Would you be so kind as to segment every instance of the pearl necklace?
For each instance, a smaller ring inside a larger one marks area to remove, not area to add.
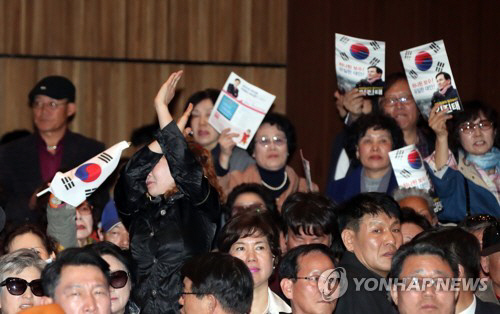
[[[46,148],[48,151],[56,150],[57,149],[57,145],[47,145]]]
[[[263,180],[261,180],[261,183],[267,188],[273,191],[277,191],[282,189],[285,185],[287,181],[288,175],[287,177],[287,172],[285,171],[284,181],[277,187],[274,187],[269,185]]]

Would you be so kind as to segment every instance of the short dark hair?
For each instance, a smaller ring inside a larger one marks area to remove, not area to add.
[[[416,243],[411,241],[399,247],[392,259],[391,264],[391,268],[389,272],[387,277],[395,279],[399,277],[402,271],[403,265],[405,260],[409,257],[413,256],[428,255],[432,255],[440,257],[443,260],[451,267],[453,274],[454,278],[458,277],[458,267],[457,263],[454,259],[450,257],[449,253],[438,246],[431,243],[425,242],[420,242]]]
[[[335,266],[335,259],[334,254],[331,249],[326,246],[322,244],[310,244],[308,245],[302,245],[294,248],[289,251],[284,255],[282,260],[279,266],[279,276],[280,280],[285,278],[292,279],[296,279],[298,272],[300,271],[299,266],[298,259],[303,256],[307,255],[314,252],[318,252],[323,254],[329,258]]]
[[[423,229],[423,231],[431,230],[433,228],[429,221],[423,216],[417,213],[413,208],[409,207],[402,207],[401,210],[400,223],[402,224],[407,223],[411,223],[416,225]]]
[[[256,235],[263,236],[267,238],[271,251],[277,261],[280,256],[279,239],[279,232],[276,226],[277,225],[272,216],[269,212],[245,212],[232,217],[222,229],[218,239],[218,247],[221,252],[228,253],[231,247],[238,239]]]
[[[57,253],[57,241],[53,238],[48,235],[37,225],[29,223],[27,223],[17,227],[9,233],[7,235],[3,244],[3,250],[5,253],[9,252],[9,248],[11,244],[15,237],[26,234],[31,233],[40,238],[41,241],[49,255],[53,253]]]
[[[106,241],[102,241],[88,245],[86,247],[96,252],[101,256],[106,255],[110,255],[114,257],[120,261],[126,268],[131,277],[132,289],[135,277],[135,269],[132,262],[132,258],[131,254],[129,250],[123,250],[116,245],[110,242]]]
[[[393,118],[377,112],[373,112],[369,114],[363,115],[354,122],[348,129],[348,134],[346,138],[346,151],[350,158],[358,164],[360,163],[356,155],[356,152],[359,141],[371,127],[375,130],[386,130],[390,133],[392,142],[392,149],[390,150],[398,149],[405,146],[404,137],[402,130]]]
[[[453,259],[464,268],[465,277],[469,279],[474,279],[479,278],[480,268],[480,252],[481,250],[479,241],[475,236],[459,227],[442,227],[442,228],[421,233],[412,240],[415,242],[424,242],[429,243],[448,251],[452,259]]]
[[[182,276],[189,278],[192,282],[191,292],[196,294],[199,299],[204,295],[211,294],[218,300],[224,310],[230,313],[249,313],[251,308],[253,297],[253,279],[249,270],[243,261],[226,253],[216,252],[212,252],[196,256],[188,260],[181,269]]]
[[[282,222],[283,220],[282,230],[286,236],[289,228],[295,235],[299,235],[301,229],[304,234],[319,236],[326,235],[332,235],[332,241],[334,236],[338,237],[337,232],[338,229],[337,224],[334,204],[326,197],[318,193],[314,193],[296,192],[287,197],[282,207]]]
[[[232,208],[235,202],[239,195],[246,193],[253,193],[259,196],[263,200],[268,211],[269,211],[275,215],[279,215],[275,198],[271,195],[269,191],[263,185],[255,183],[244,183],[239,185],[232,189],[227,198],[225,205],[226,213],[228,218],[230,218]]]
[[[62,270],[64,266],[94,266],[100,269],[109,283],[110,281],[109,265],[93,250],[85,247],[83,248],[67,248],[59,254],[56,260],[46,266],[42,272],[41,276],[43,289],[46,296],[53,298],[55,297],[55,292],[56,288],[59,283]]]
[[[291,158],[296,150],[297,140],[296,132],[295,128],[291,122],[285,115],[279,113],[271,112],[264,117],[261,126],[266,123],[272,126],[276,125],[279,130],[284,132],[287,140],[288,156],[287,163]],[[255,147],[255,136],[249,145],[247,149],[250,155],[252,155]]]
[[[448,121],[447,126],[449,131],[449,137],[450,147],[454,154],[458,155],[458,149],[464,150],[460,142],[460,127],[463,123],[473,121],[480,117],[481,112],[485,117],[485,118],[493,123],[493,129],[498,130],[498,114],[495,109],[481,101],[475,100],[473,101],[463,102],[463,111],[454,113],[454,118]],[[496,132],[494,140],[494,146],[500,147],[500,132]]]
[[[451,78],[450,74],[449,74],[446,72],[441,71],[442,72],[438,72],[440,73],[436,74],[435,78],[437,79],[439,75],[443,75],[446,81],[447,80],[451,80]]]
[[[383,71],[380,67],[376,66],[370,66],[366,69],[375,68],[377,73],[380,74],[384,73],[383,72]]]
[[[406,75],[402,72],[394,72],[396,73],[392,73],[386,77],[386,81],[383,90],[383,94],[385,95],[388,90],[399,81],[403,81],[407,82],[407,80]],[[382,107],[381,105],[381,109],[383,109]]]
[[[140,147],[144,145],[148,145],[149,144],[155,140],[155,132],[157,132],[159,128],[159,124],[157,123],[154,123],[150,124],[144,125],[134,129],[131,134],[130,139],[131,142],[133,147]]]
[[[400,218],[401,213],[399,204],[391,197],[385,193],[373,192],[361,193],[341,204],[337,209],[338,221],[340,233],[347,228],[357,232],[359,229],[359,221],[366,215],[377,215],[383,213],[391,217]]]

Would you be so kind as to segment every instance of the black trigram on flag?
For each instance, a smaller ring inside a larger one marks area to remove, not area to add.
[[[375,66],[381,61],[381,60],[375,57],[370,61],[370,65]]]
[[[111,156],[105,152],[104,152],[100,154],[97,158],[106,163],[108,163],[113,159],[112,156]]]
[[[370,42],[371,47],[372,45],[373,50],[377,50],[380,49],[380,45],[375,41],[371,41],[373,42]]]
[[[414,79],[415,79],[419,76],[418,75],[414,70],[410,70],[409,75]]]
[[[408,50],[405,52],[405,54],[404,58],[406,59],[410,59],[412,55],[412,51]]]
[[[439,61],[438,60],[435,70],[437,72],[441,72],[445,64],[443,62]]]
[[[432,42],[429,47],[436,53],[441,49],[435,42]]]
[[[403,177],[408,178],[411,176],[411,173],[406,170],[402,170],[400,173]]]
[[[402,150],[398,150],[395,155],[394,158],[396,159],[400,159],[404,156],[405,152]]]
[[[343,43],[345,43],[349,42],[349,38],[345,36],[342,36],[339,41]]]
[[[90,196],[96,189],[97,188],[93,188],[91,189],[86,189],[85,191],[86,197]]]
[[[63,177],[61,180],[63,184],[66,189],[67,190],[69,190],[76,186],[75,185],[72,180],[71,178],[67,177]]]
[[[340,54],[341,58],[345,61],[348,61],[349,59],[348,55],[344,52],[341,52]]]

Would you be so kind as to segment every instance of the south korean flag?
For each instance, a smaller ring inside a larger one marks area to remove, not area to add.
[[[129,142],[123,141],[109,148],[101,153],[75,168],[65,173],[57,172],[52,180],[49,188],[37,194],[39,196],[49,191],[62,201],[74,207],[79,205],[96,190],[117,167],[122,151],[129,147]]]

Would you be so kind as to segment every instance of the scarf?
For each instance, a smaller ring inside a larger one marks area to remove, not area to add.
[[[482,155],[467,154],[466,160],[473,163],[482,169],[486,171],[496,168],[496,172],[500,172],[500,149],[496,148],[497,147],[493,147],[490,151]]]

